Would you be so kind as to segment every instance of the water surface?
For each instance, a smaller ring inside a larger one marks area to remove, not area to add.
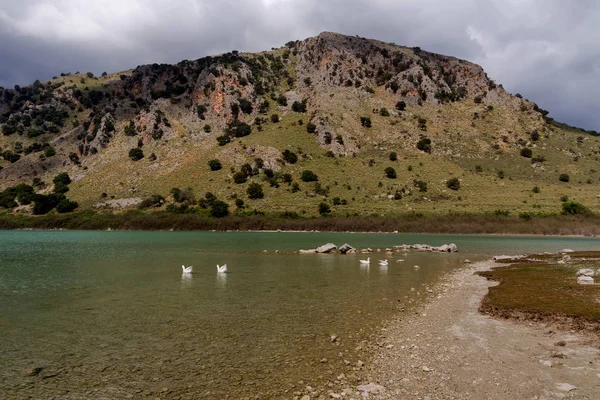
[[[592,238],[524,237],[496,236],[308,233],[0,231],[0,384],[0,398],[115,398],[152,396],[166,398],[238,398],[257,395],[261,398],[290,398],[293,391],[310,384],[317,386],[348,370],[344,361],[354,364],[364,355],[358,347],[383,321],[427,294],[425,289],[436,282],[442,274],[460,266],[465,257],[474,261],[495,254],[516,254],[537,251],[557,251],[563,248],[598,250],[600,240]],[[302,255],[291,253],[301,248],[312,248],[328,242],[378,249],[405,243],[457,244],[461,251],[457,254],[396,253],[391,257],[375,252],[369,268],[358,265],[363,255]],[[24,376],[23,370],[38,366],[44,369],[35,377]],[[181,275],[181,264],[195,266],[191,278]],[[230,273],[218,276],[215,265],[228,263]],[[388,268],[379,267],[377,260],[389,258]],[[332,343],[329,336],[336,334],[340,341]]]

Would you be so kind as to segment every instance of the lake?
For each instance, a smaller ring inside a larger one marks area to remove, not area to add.
[[[298,388],[322,385],[361,360],[367,362],[363,343],[402,307],[409,309],[427,295],[427,287],[435,284],[444,274],[460,267],[464,259],[481,260],[497,254],[516,254],[544,251],[600,249],[600,239],[551,237],[258,232],[160,232],[0,231],[0,398],[139,398],[149,396],[163,398],[291,398]],[[461,252],[454,254],[399,252],[390,257],[374,251],[369,268],[358,264],[366,255],[303,255],[292,253],[301,248],[313,248],[328,242],[380,249],[402,244],[424,243],[434,245],[456,242]],[[192,277],[182,276],[181,264],[194,266]],[[228,274],[216,274],[216,264],[228,263]],[[23,372],[36,367],[43,368],[36,376],[28,376]],[[388,268],[378,266],[379,259],[390,259]]]

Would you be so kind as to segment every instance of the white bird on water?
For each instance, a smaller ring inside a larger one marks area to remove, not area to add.
[[[370,257],[368,257],[367,260],[359,260],[360,264],[363,265],[369,265],[370,263]]]
[[[183,264],[182,267],[183,274],[191,274],[193,269],[193,266],[185,267]]]
[[[380,260],[379,263],[380,266],[388,266],[388,260]]]
[[[220,267],[217,263],[217,272],[220,273],[227,273],[227,264],[225,264],[221,266]]]

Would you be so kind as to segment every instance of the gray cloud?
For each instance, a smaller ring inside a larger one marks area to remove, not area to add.
[[[464,58],[482,65],[491,77],[511,92],[521,94],[545,108],[558,120],[590,129],[600,129],[600,114],[595,112],[600,104],[597,93],[600,88],[600,48],[594,43],[600,32],[600,5],[592,0],[564,2],[559,0],[464,0],[457,2],[442,0],[302,0],[97,0],[89,3],[76,0],[0,0],[0,86],[11,87],[15,84],[28,84],[36,79],[45,80],[61,72],[90,71],[95,73],[119,71],[147,63],[176,62],[232,50],[259,51],[282,45],[289,40],[302,39],[325,30],[378,39]]]

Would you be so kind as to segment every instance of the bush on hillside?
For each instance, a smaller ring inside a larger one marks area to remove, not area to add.
[[[389,167],[385,168],[385,173],[388,178],[392,179],[396,179],[397,176],[396,173],[395,169],[392,167]]]
[[[523,157],[527,158],[531,158],[533,153],[532,154],[532,150],[529,148],[526,147],[522,149],[521,148],[520,155]]]
[[[287,163],[291,164],[295,164],[296,163],[298,159],[297,155],[289,150],[285,149],[282,154],[283,160]]]
[[[261,185],[257,183],[252,183],[248,186],[247,190],[247,194],[250,200],[251,199],[260,199],[264,197],[264,193]]]
[[[327,204],[323,202],[321,202],[318,207],[319,214],[321,215],[325,215],[330,213],[331,211],[330,206]]]
[[[446,186],[450,189],[455,191],[460,189],[460,180],[457,178],[455,177],[450,179],[446,182]]]
[[[220,161],[217,159],[213,159],[208,162],[209,168],[210,166],[211,171],[216,171],[222,169],[222,165]]]
[[[229,208],[228,204],[220,200],[216,200],[211,204],[210,209],[210,215],[213,217],[218,218],[222,218],[228,215],[229,213]]]
[[[143,150],[142,149],[138,147],[139,148],[132,148],[129,152],[129,156],[132,161],[136,161],[141,160],[144,156]]]
[[[589,209],[582,204],[577,202],[564,202],[562,205],[562,214],[569,215],[577,215],[586,214],[590,213]]]
[[[316,181],[318,180],[318,176],[313,172],[309,170],[303,170],[301,174],[301,180],[305,182],[311,182]]]

